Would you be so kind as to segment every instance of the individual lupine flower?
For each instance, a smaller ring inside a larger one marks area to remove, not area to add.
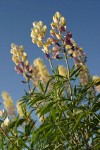
[[[15,109],[12,98],[11,97],[7,92],[2,92],[2,96],[5,108],[7,111],[8,115],[14,116],[15,114]]]
[[[55,36],[56,34],[55,30],[51,29],[53,30],[50,30],[50,34],[51,36]]]
[[[100,77],[98,76],[93,76],[93,81],[96,83],[100,81]],[[97,85],[96,88],[97,92],[100,93],[100,85]]]
[[[65,67],[61,65],[58,66],[59,75],[61,75],[65,77],[66,77],[67,73],[67,71]]]
[[[49,73],[42,59],[40,58],[38,58],[34,60],[34,68],[35,66],[38,70],[38,76],[40,81],[44,84],[48,82],[50,74]]]
[[[43,41],[43,46],[42,51],[46,54],[50,53],[49,52],[49,48],[52,43],[51,39],[50,38],[46,38],[48,39],[44,42]]]
[[[8,117],[7,117],[1,125],[1,128],[4,130],[8,129],[6,128],[9,127],[10,123],[10,121]]]
[[[54,47],[53,45],[53,47],[51,51],[53,54],[52,58],[57,59],[59,59],[60,49],[61,51],[61,47],[57,42]]]
[[[42,47],[43,44],[42,41],[46,33],[47,27],[45,24],[44,26],[42,21],[38,21],[40,22],[34,22],[33,24],[33,28],[31,29],[31,33],[32,41],[33,43],[38,45],[38,47]]]
[[[4,109],[2,110],[0,110],[0,118],[3,118],[4,117],[6,113]]]
[[[72,34],[69,30],[69,32],[67,32],[66,36],[64,38],[64,44],[67,49],[68,49],[68,54],[70,49],[71,50],[74,51],[77,47],[76,48],[76,43],[72,38]]]

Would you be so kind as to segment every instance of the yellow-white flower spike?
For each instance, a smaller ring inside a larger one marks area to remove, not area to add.
[[[44,23],[41,21],[37,22],[34,22],[33,24],[33,28],[31,29],[31,33],[32,41],[33,43],[38,45],[38,47],[41,47],[42,45],[42,41],[45,35],[47,30],[47,26],[42,24]]]
[[[7,92],[2,92],[2,96],[5,108],[7,111],[8,115],[10,115],[14,116],[15,114],[15,110],[12,98],[11,97]]]
[[[46,83],[49,79],[50,74],[49,73],[42,59],[40,58],[38,58],[34,60],[34,65],[37,69],[38,70],[37,74],[42,83]]]
[[[38,58],[34,60],[34,66],[36,66],[40,67],[44,65],[44,64],[41,58]]]

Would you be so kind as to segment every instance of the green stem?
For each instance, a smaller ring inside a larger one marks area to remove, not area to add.
[[[49,59],[50,66],[52,70],[52,71],[54,74],[54,70],[53,65],[51,59]]]
[[[67,70],[67,75],[69,87],[70,91],[70,96],[72,102],[73,97],[72,96],[72,90],[70,82],[70,69],[67,56],[65,52],[63,52],[65,58]]]

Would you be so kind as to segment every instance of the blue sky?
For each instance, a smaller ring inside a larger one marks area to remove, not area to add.
[[[33,59],[37,58],[38,57],[42,57],[48,67],[49,65],[42,52],[37,46],[32,44],[30,35],[33,21],[37,21],[42,20],[48,27],[49,30],[50,28],[50,24],[52,21],[52,16],[56,13],[54,12],[58,11],[66,18],[67,22],[67,29],[73,33],[73,37],[77,42],[80,47],[83,47],[84,50],[87,55],[88,59],[87,64],[89,68],[91,75],[96,75],[96,74],[100,76],[100,45],[99,47],[100,39],[100,0],[45,0],[8,0],[10,1],[4,0],[0,0],[0,93],[5,90],[9,92],[15,102],[19,99],[24,95],[24,89],[27,87],[21,83],[22,77],[15,72],[14,68],[14,64],[11,59],[10,49],[11,43],[15,43],[19,45],[23,45],[29,57],[30,62],[32,63]],[[0,101],[2,101],[1,97],[0,96]]]

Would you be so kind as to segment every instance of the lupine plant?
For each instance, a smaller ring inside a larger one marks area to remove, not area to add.
[[[12,59],[15,65],[15,69],[17,73],[22,75],[24,79],[23,79],[22,83],[28,85],[28,90],[24,93],[22,98],[17,102],[16,107],[14,106],[13,101],[11,97],[7,92],[3,92],[2,96],[4,103],[5,109],[0,111],[0,150],[100,150],[100,109],[99,111],[100,103],[100,77],[96,76],[92,77],[89,72],[87,65],[86,67],[87,58],[82,48],[78,46],[78,45],[73,38],[71,32],[66,29],[66,19],[57,11],[53,17],[53,21],[51,24],[50,36],[48,39],[46,33],[47,27],[42,21],[34,22],[31,30],[31,34],[32,42],[41,48],[48,62],[49,61],[52,73],[50,74],[46,66],[41,58],[36,58],[33,62],[33,64],[30,64],[26,53],[23,46],[19,46],[15,44],[11,44],[11,51]],[[56,61],[60,64],[62,59],[64,66],[60,65],[54,66],[54,61]],[[73,66],[71,67],[68,60],[72,60]]]

